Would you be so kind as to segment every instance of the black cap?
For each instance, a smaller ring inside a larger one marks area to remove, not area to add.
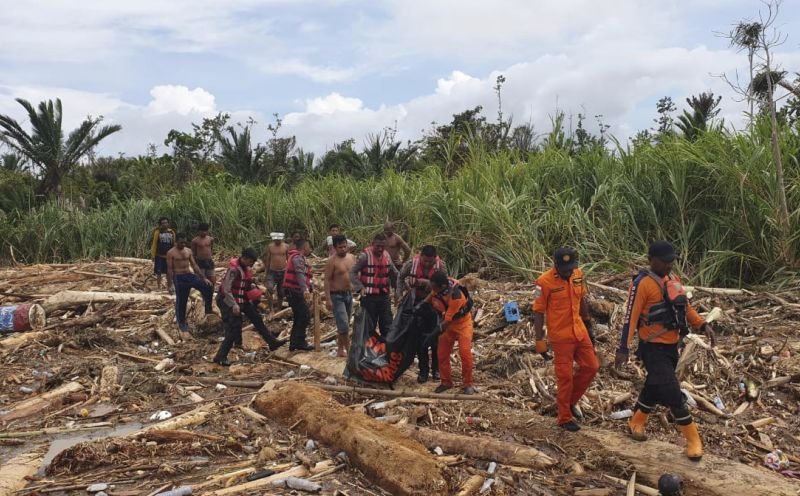
[[[555,250],[554,256],[554,262],[557,268],[567,270],[576,268],[578,264],[578,256],[576,250],[571,247],[562,247]]]
[[[648,256],[652,258],[657,258],[665,262],[671,262],[678,258],[673,245],[669,241],[661,240],[652,243],[649,248]]]
[[[241,252],[241,257],[248,258],[254,261],[258,259],[258,256],[256,252],[253,248],[246,248]]]

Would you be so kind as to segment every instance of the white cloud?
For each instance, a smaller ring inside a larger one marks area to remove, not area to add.
[[[289,59],[285,60],[272,60],[262,63],[255,61],[254,65],[258,66],[263,72],[278,75],[289,75],[300,76],[316,82],[327,83],[331,83],[345,81],[353,78],[357,73],[355,68],[341,68],[330,66],[321,66],[308,63],[298,59]]]
[[[170,113],[176,113],[180,115],[187,115],[191,113],[212,113],[216,111],[215,96],[201,88],[196,88],[191,90],[185,86],[167,85],[161,85],[151,89],[150,94],[153,98],[146,108],[150,113],[156,115]]]

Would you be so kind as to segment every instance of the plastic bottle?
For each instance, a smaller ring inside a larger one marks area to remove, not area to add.
[[[497,466],[496,462],[493,461],[489,463],[489,465],[487,471],[488,474],[494,474],[495,471]]]
[[[609,414],[609,418],[616,420],[619,420],[629,418],[633,416],[633,412],[629,409],[624,409],[626,410],[616,411]]]
[[[185,486],[181,486],[173,490],[168,491],[156,494],[156,496],[188,496],[192,494],[192,487],[187,485]]]
[[[725,407],[720,397],[716,395],[713,399],[713,400],[714,405],[720,410],[725,410]]]

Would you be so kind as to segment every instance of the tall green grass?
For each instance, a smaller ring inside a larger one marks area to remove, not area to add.
[[[50,204],[32,211],[13,222],[0,220],[0,241],[5,259],[12,245],[18,261],[33,262],[87,259],[113,255],[148,257],[149,234],[159,216],[168,216],[180,230],[191,231],[198,221],[209,221],[222,250],[232,253],[244,246],[265,244],[268,232],[302,230],[320,249],[329,223],[339,222],[351,238],[366,244],[388,218],[399,222],[401,230],[415,247],[430,242],[440,247],[450,266],[460,273],[479,269],[488,275],[515,275],[527,277],[546,267],[553,248],[562,244],[575,245],[588,268],[623,269],[642,263],[648,242],[661,238],[671,239],[685,256],[681,268],[697,284],[797,283],[799,270],[781,254],[797,254],[800,243],[800,140],[790,131],[782,135],[791,212],[791,232],[782,232],[778,224],[776,186],[766,129],[746,134],[707,132],[696,143],[677,138],[652,146],[611,150],[595,148],[575,154],[549,147],[523,158],[511,152],[488,153],[476,146],[464,168],[450,179],[435,166],[415,174],[386,173],[380,178],[360,181],[332,176],[305,180],[289,191],[280,186],[233,185],[219,180],[191,184],[160,199],[139,199],[89,211],[65,210]]]

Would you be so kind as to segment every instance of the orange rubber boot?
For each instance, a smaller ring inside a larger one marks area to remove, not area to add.
[[[687,442],[687,447],[686,452],[687,456],[690,460],[697,461],[701,459],[703,455],[703,450],[702,443],[695,421],[685,426],[677,425],[678,430],[683,434]]]
[[[633,416],[628,423],[631,438],[638,441],[644,441],[648,438],[645,433],[645,428],[649,415],[640,410],[636,410]]]

